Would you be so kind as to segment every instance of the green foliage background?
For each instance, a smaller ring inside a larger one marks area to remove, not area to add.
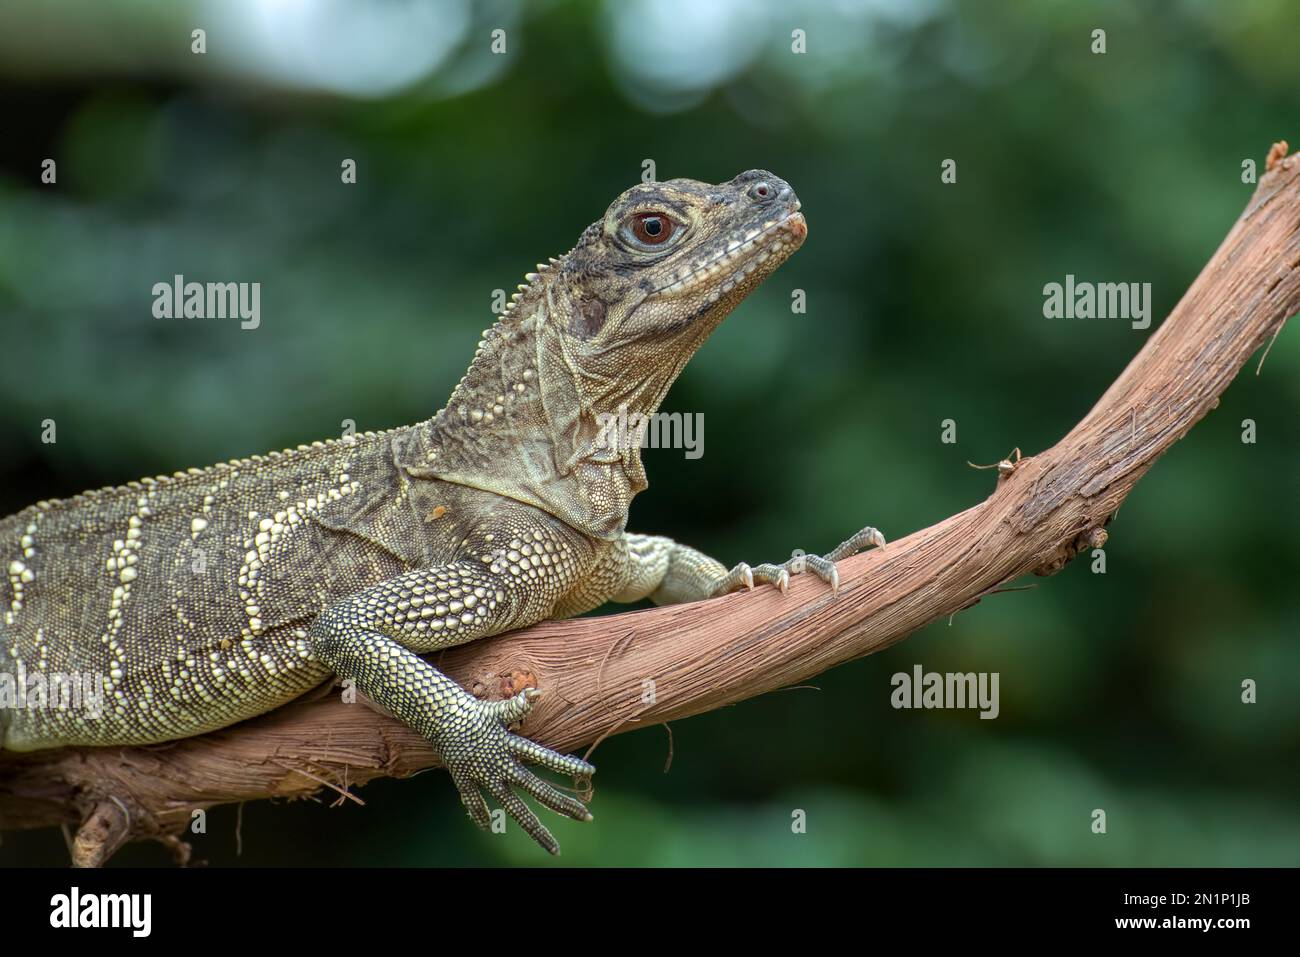
[[[1196,275],[1253,192],[1241,169],[1280,138],[1300,139],[1299,6],[1277,2],[919,3],[433,4],[447,57],[406,84],[366,96],[309,80],[243,42],[231,24],[257,5],[216,5],[55,0],[0,9],[0,513],[43,498],[337,435],[345,418],[373,430],[430,416],[459,377],[490,314],[491,296],[546,256],[562,254],[652,157],[660,178],[726,179],[747,168],[770,168],[796,187],[811,227],[807,245],[714,334],[672,391],[665,409],[705,413],[705,456],[648,451],[651,486],[633,505],[632,528],[671,534],[732,563],[825,549],[867,522],[896,538],[981,500],[994,479],[965,465],[1048,447],[1086,411],[1149,335],[1121,321],[1044,320],[1041,287],[1072,273],[1082,280],[1152,282],[1157,325]],[[1300,688],[1297,475],[1300,338],[1286,330],[1257,378],[1252,362],[1213,412],[1143,480],[1112,525],[1104,576],[1080,561],[1030,590],[1000,595],[815,682],[674,725],[672,770],[663,774],[668,738],[658,727],[608,740],[598,749],[594,825],[551,820],[565,856],[549,862],[516,829],[502,839],[473,830],[442,773],[364,787],[365,807],[256,803],[243,808],[241,857],[235,857],[235,809],[215,810],[194,851],[213,864],[1291,865],[1300,861]],[[262,282],[262,328],[153,320],[150,288],[173,276]],[[892,710],[889,676],[919,663],[928,670],[1000,672],[1001,716]],[[396,55],[362,28],[383,4],[337,5],[333,29],[370,66]],[[0,864],[64,862],[60,834],[5,834]],[[165,863],[161,847],[137,846],[117,863]],[[207,56],[189,53],[190,29],[210,21]],[[58,185],[38,184],[43,158],[58,159]],[[339,184],[341,158],[358,160],[359,183]],[[1092,808],[1108,811],[1108,834],[1089,832]],[[807,315],[790,314],[791,289],[807,290]],[[1259,704],[1239,702],[1244,678],[1259,682]],[[488,52],[494,27],[507,29],[507,54]],[[943,159],[958,161],[958,183],[939,183]],[[808,834],[791,834],[792,809],[807,810]],[[790,53],[791,29],[807,31],[807,54]],[[957,445],[939,442],[944,418],[957,420]],[[57,445],[38,440],[45,418],[58,421]],[[1107,30],[1107,53],[1090,52],[1092,29]],[[1258,423],[1258,443],[1242,444],[1242,419]],[[337,81],[327,45],[315,65]]]

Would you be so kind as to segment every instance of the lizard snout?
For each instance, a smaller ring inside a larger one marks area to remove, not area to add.
[[[780,178],[765,170],[749,170],[736,177],[732,182],[737,186],[743,188],[747,197],[756,204],[765,205],[788,205],[797,210],[800,204],[789,184]]]

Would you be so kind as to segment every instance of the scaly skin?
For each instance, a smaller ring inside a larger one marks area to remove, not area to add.
[[[686,180],[636,186],[619,197],[567,255],[529,275],[502,320],[486,332],[466,375],[438,415],[416,425],[242,460],[33,506],[0,522],[0,599],[0,745],[18,751],[62,746],[146,744],[197,735],[272,710],[335,675],[354,680],[360,690],[435,744],[473,821],[488,826],[485,790],[548,851],[559,845],[512,788],[571,818],[590,819],[586,807],[523,767],[522,759],[562,773],[590,775],[587,762],[548,750],[507,730],[532,706],[534,688],[504,702],[480,702],[419,655],[551,618],[571,616],[611,601],[689,602],[760,582],[784,584],[805,565],[836,586],[835,559],[884,540],[867,528],[827,556],[733,569],[667,538],[626,533],[627,506],[646,483],[637,441],[612,441],[600,417],[653,412],[688,359],[723,318],[803,242],[807,229],[792,190],[772,173],[750,171],[717,186]],[[15,708],[3,696],[19,674],[91,673],[104,689],[106,706],[99,718],[77,710]]]

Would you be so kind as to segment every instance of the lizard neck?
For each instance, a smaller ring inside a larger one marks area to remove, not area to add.
[[[680,367],[630,383],[623,377],[590,375],[579,368],[570,347],[570,331],[582,315],[580,300],[558,270],[546,270],[518,292],[503,318],[485,332],[470,366],[443,409],[427,422],[419,448],[412,448],[407,462],[415,473],[486,490],[537,506],[592,537],[611,539],[623,534],[631,499],[647,485],[638,442],[610,442],[608,423],[622,407],[647,414],[655,411]]]

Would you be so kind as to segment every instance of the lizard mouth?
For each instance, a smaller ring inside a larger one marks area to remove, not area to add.
[[[797,204],[786,214],[753,227],[728,242],[725,248],[703,260],[699,260],[683,265],[673,280],[651,291],[651,296],[668,295],[673,296],[692,291],[709,282],[713,286],[709,299],[715,301],[758,272],[766,275],[778,266],[802,244],[807,235],[807,223]]]

